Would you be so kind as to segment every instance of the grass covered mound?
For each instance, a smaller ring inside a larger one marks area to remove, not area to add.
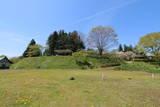
[[[149,63],[143,62],[130,62],[132,63],[121,64],[123,65],[114,68],[115,70],[119,70],[134,71],[142,71],[154,73],[158,73],[159,72],[160,74],[160,67],[158,66],[153,65]]]
[[[115,58],[104,57],[94,56],[89,56],[84,58],[79,56],[78,57],[70,56],[46,56],[44,57],[33,57],[25,58],[21,59],[12,65],[11,66],[10,68],[13,69],[80,69],[84,68],[85,69],[90,68],[90,67],[87,66],[92,66],[91,68],[94,68],[106,67],[114,65],[120,65],[123,61],[119,59]],[[79,63],[76,62],[76,59],[78,58]]]
[[[71,56],[51,56],[49,57],[45,56],[47,57],[34,57],[24,58],[19,61],[11,66],[10,68],[13,69],[76,69],[80,67],[75,63],[75,62],[73,57]]]

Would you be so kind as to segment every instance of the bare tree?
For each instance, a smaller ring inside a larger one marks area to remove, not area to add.
[[[89,47],[93,47],[98,49],[100,55],[102,55],[104,50],[106,49],[107,50],[112,47],[118,43],[117,36],[117,35],[114,30],[110,27],[97,26],[97,27],[92,28],[92,30],[90,32],[89,36],[87,40]]]

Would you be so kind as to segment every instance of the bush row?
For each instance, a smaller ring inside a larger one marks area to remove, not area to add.
[[[152,73],[156,73],[160,72],[160,68],[158,66],[152,65],[148,63],[142,62],[131,62],[133,63],[123,64],[120,66],[113,68],[116,70],[120,70],[135,71],[143,71]]]
[[[119,58],[112,57],[103,55],[104,56],[100,56],[95,54],[89,54],[81,52],[77,52],[73,54],[74,58],[75,58],[76,64],[78,64],[81,68],[85,69],[83,68],[92,68],[103,67],[107,67],[118,66],[125,63],[124,60],[123,60]]]

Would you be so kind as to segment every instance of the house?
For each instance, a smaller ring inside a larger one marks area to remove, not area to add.
[[[9,66],[13,63],[5,56],[1,57],[0,58],[0,69],[9,69]]]
[[[54,50],[55,55],[57,56],[61,55],[59,56],[71,56],[73,52],[70,50]]]

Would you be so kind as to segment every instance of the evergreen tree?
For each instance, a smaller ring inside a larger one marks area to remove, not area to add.
[[[35,45],[36,43],[37,42],[33,39],[32,39],[29,45],[30,46],[31,45]]]
[[[124,44],[123,46],[124,50],[122,51],[127,52],[128,48],[127,45]]]
[[[81,39],[79,35],[78,37],[78,32],[76,31],[71,32],[73,33],[69,33],[68,38],[68,43],[66,44],[66,48],[72,50],[73,52],[77,52],[75,51],[80,50],[85,48],[83,41]]]
[[[56,50],[65,50],[66,48],[65,44],[66,46],[66,41],[68,37],[68,34],[63,31],[65,30],[60,30],[58,34],[59,38],[57,42],[57,46],[59,47],[56,47]]]
[[[124,51],[122,45],[120,43],[118,50],[119,52],[123,52]]]
[[[50,55],[54,55],[54,50],[66,50],[68,49],[73,51],[74,52],[75,52],[81,49],[84,49],[85,47],[83,42],[78,34],[78,32],[76,31],[72,31],[74,32],[68,33],[64,32],[64,30],[60,30],[59,32],[55,31],[54,33],[50,35],[48,39],[47,44],[49,48],[47,51],[47,53],[50,52]]]
[[[133,51],[134,51],[134,47],[132,45],[128,45],[130,46],[124,44],[124,52]]]
[[[134,49],[132,45],[129,46],[129,51],[134,51]]]
[[[42,54],[40,49],[39,46],[40,45],[37,45],[34,39],[32,39],[27,48],[24,52],[23,55],[23,57],[32,57],[41,56],[41,54]]]
[[[47,51],[48,56],[49,55],[53,55],[54,53],[54,51],[58,46],[57,42],[58,44],[58,39],[59,39],[57,31],[56,31],[50,35],[48,39],[47,44],[49,48]]]

